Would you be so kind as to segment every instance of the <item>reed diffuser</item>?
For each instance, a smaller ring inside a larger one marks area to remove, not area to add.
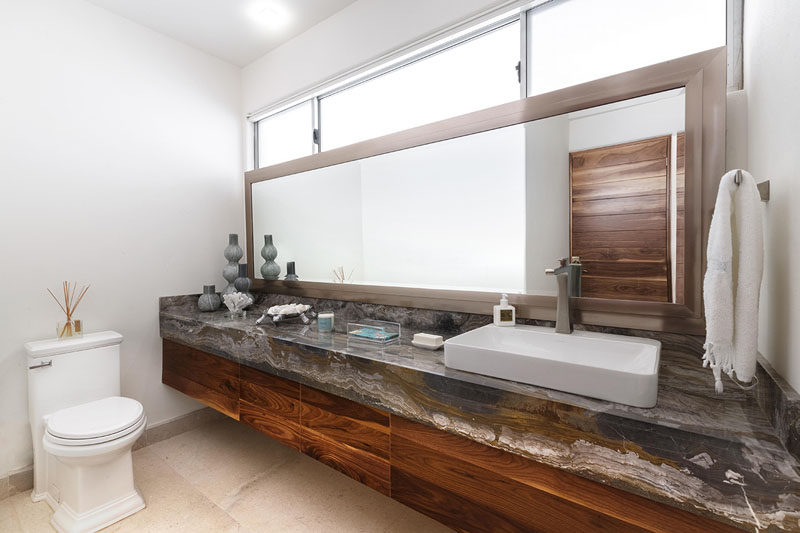
[[[343,284],[350,281],[352,277],[353,273],[355,269],[354,268],[350,270],[349,274],[346,274],[345,271],[344,266],[340,266],[333,269],[334,281],[336,283],[341,283]]]
[[[74,313],[90,286],[88,285],[84,286],[79,290],[77,290],[77,283],[70,283],[66,281],[62,282],[63,297],[63,304],[48,287],[47,291],[59,306],[66,316],[65,321],[58,323],[56,332],[59,339],[83,336],[83,332],[82,328],[81,321],[73,318]]]

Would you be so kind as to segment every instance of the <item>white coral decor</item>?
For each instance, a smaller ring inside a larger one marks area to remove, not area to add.
[[[242,311],[253,302],[251,298],[245,294],[240,292],[235,292],[233,293],[223,295],[223,299],[224,303],[231,313],[238,313]]]
[[[310,309],[311,306],[297,303],[292,303],[290,304],[278,305],[270,307],[267,312],[270,315],[292,315],[304,313]]]

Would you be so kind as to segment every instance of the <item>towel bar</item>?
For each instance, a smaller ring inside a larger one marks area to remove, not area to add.
[[[756,184],[762,201],[767,202],[770,200],[770,180],[766,180],[762,182]],[[738,185],[741,184],[742,176],[742,171],[737,169],[737,173],[734,178],[734,182]]]

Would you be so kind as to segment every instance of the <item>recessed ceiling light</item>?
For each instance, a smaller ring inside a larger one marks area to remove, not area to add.
[[[254,5],[251,14],[252,18],[260,24],[271,29],[278,29],[285,26],[289,21],[289,15],[285,8],[276,3],[271,2],[266,4],[262,3]]]

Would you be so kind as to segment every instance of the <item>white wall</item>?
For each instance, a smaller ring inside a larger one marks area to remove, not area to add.
[[[526,288],[528,293],[554,295],[558,294],[554,277],[545,275],[545,269],[557,266],[559,259],[569,255],[569,225],[570,204],[569,171],[569,119],[567,114],[525,123],[526,165]]]
[[[143,402],[151,425],[199,408],[199,404],[161,384],[158,296],[199,292],[203,283],[221,283],[227,232],[243,232],[240,79],[239,69],[125,20],[81,0],[18,0],[0,2],[0,62],[3,72],[0,100],[0,174],[2,181],[0,220],[0,277],[3,281],[0,323],[0,476],[32,463],[28,418],[24,342],[53,336],[61,312],[45,291],[66,279],[93,284],[77,312],[89,331],[114,329],[122,333],[122,393]]]
[[[525,289],[525,178],[524,127],[512,126],[370,158],[362,161],[363,237],[365,279],[371,283],[513,292]]]
[[[800,210],[800,159],[798,155],[798,125],[800,121],[800,38],[796,25],[800,18],[800,3],[781,0],[745,1],[744,26],[744,85],[748,100],[747,136],[748,140],[747,163],[756,180],[771,179],[771,200],[765,207],[765,275],[762,287],[760,350],[796,390],[800,390],[800,267]]]
[[[685,114],[685,97],[682,90],[674,90],[586,110],[570,113],[569,138],[569,151],[571,152],[635,141],[665,135],[675,134],[684,130]]]
[[[264,244],[264,234],[271,234],[278,253],[276,261],[281,268],[281,279],[286,275],[286,261],[295,261],[297,274],[301,280],[327,282],[333,281],[333,269],[343,265],[346,273],[352,272],[352,281],[364,280],[364,264],[362,246],[362,210],[361,162],[355,161],[300,173],[288,179],[268,180],[254,184],[252,188],[254,243],[256,277],[262,278],[259,269],[265,263],[259,252]]]
[[[305,172],[283,179],[264,181],[253,186],[255,249],[261,248],[263,233],[272,233],[281,267],[289,260],[297,261],[298,276],[309,281],[332,281],[332,268],[342,265],[355,283],[520,292],[525,288],[525,168],[523,126],[515,126]],[[256,266],[260,267],[264,261],[257,257]]]

